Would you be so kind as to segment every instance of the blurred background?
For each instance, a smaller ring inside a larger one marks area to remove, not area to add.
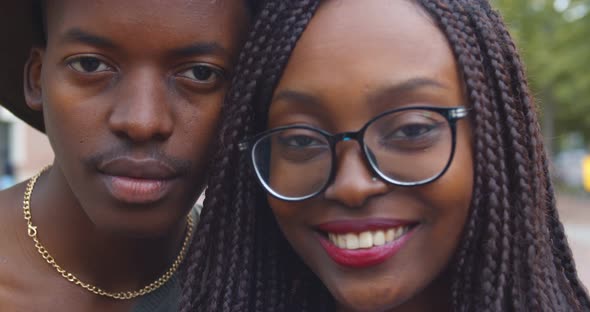
[[[527,72],[541,115],[546,149],[552,160],[552,172],[557,190],[558,208],[572,247],[580,275],[586,286],[590,288],[590,0],[491,0],[494,6],[500,9],[516,41],[527,68]],[[53,160],[53,154],[46,137],[22,122],[0,107],[0,189],[6,188],[31,176]]]
[[[552,174],[556,185],[558,209],[574,254],[579,274],[586,287],[590,289],[590,0],[490,0],[501,11],[519,48],[540,113],[546,149],[552,160]]]

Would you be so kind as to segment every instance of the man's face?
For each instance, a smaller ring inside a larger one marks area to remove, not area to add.
[[[96,1],[61,0],[50,2],[47,8],[47,44],[45,48],[34,50],[28,63],[27,102],[33,108],[43,111],[46,131],[56,156],[55,165],[63,174],[72,193],[92,222],[98,227],[111,231],[145,235],[164,232],[183,219],[204,186],[207,164],[224,94],[228,87],[230,72],[243,36],[248,17],[243,1],[139,0],[119,0]]]

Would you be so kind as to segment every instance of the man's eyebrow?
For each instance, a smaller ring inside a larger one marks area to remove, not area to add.
[[[402,96],[406,94],[410,93],[419,89],[425,88],[448,89],[448,86],[442,83],[432,79],[428,78],[414,78],[397,84],[385,86],[372,91],[368,94],[367,99],[368,103],[374,102],[378,102],[384,99],[386,100],[389,99]]]
[[[172,50],[170,54],[175,57],[181,58],[197,56],[208,55],[216,55],[227,56],[228,54],[226,49],[217,42],[197,42],[192,44],[179,48]]]
[[[62,43],[82,43],[97,47],[106,48],[115,48],[116,44],[110,40],[106,38],[83,30],[79,28],[72,28],[65,33],[61,40]]]

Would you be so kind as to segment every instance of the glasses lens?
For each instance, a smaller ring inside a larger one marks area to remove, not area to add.
[[[390,180],[403,183],[413,183],[426,181],[438,176],[446,167],[450,159],[452,151],[452,132],[448,121],[444,116],[434,111],[419,109],[413,109],[394,112],[382,116],[372,122],[366,130],[364,139],[366,151],[373,166]]]
[[[295,199],[315,194],[327,183],[330,174],[332,157],[330,146],[326,138],[319,132],[303,128],[287,128],[267,135],[256,142],[253,149],[253,160],[258,176],[264,185],[272,192],[281,197]]]

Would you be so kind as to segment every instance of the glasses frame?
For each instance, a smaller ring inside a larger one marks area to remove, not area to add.
[[[421,186],[433,182],[445,174],[453,160],[456,147],[456,127],[457,121],[467,116],[469,109],[463,106],[449,107],[414,106],[389,110],[379,114],[367,121],[363,127],[357,131],[347,132],[332,134],[322,129],[310,126],[302,125],[295,125],[279,127],[268,130],[246,139],[239,143],[238,147],[240,151],[247,151],[249,154],[250,164],[256,174],[258,181],[269,194],[278,199],[285,201],[293,202],[302,201],[313,197],[323,192],[333,181],[335,177],[337,160],[336,151],[336,146],[339,142],[344,141],[356,140],[363,151],[363,156],[373,174],[390,184],[403,187]],[[451,154],[443,170],[433,177],[424,180],[413,182],[403,182],[390,178],[381,172],[370,156],[368,148],[364,143],[364,136],[367,128],[375,121],[386,115],[409,110],[423,110],[435,112],[445,117],[450,127],[452,138]],[[332,155],[331,166],[329,176],[324,185],[315,192],[308,195],[297,197],[291,197],[282,195],[273,190],[264,180],[256,163],[256,158],[254,151],[261,139],[280,131],[287,129],[304,129],[314,131],[323,135],[329,143]]]

